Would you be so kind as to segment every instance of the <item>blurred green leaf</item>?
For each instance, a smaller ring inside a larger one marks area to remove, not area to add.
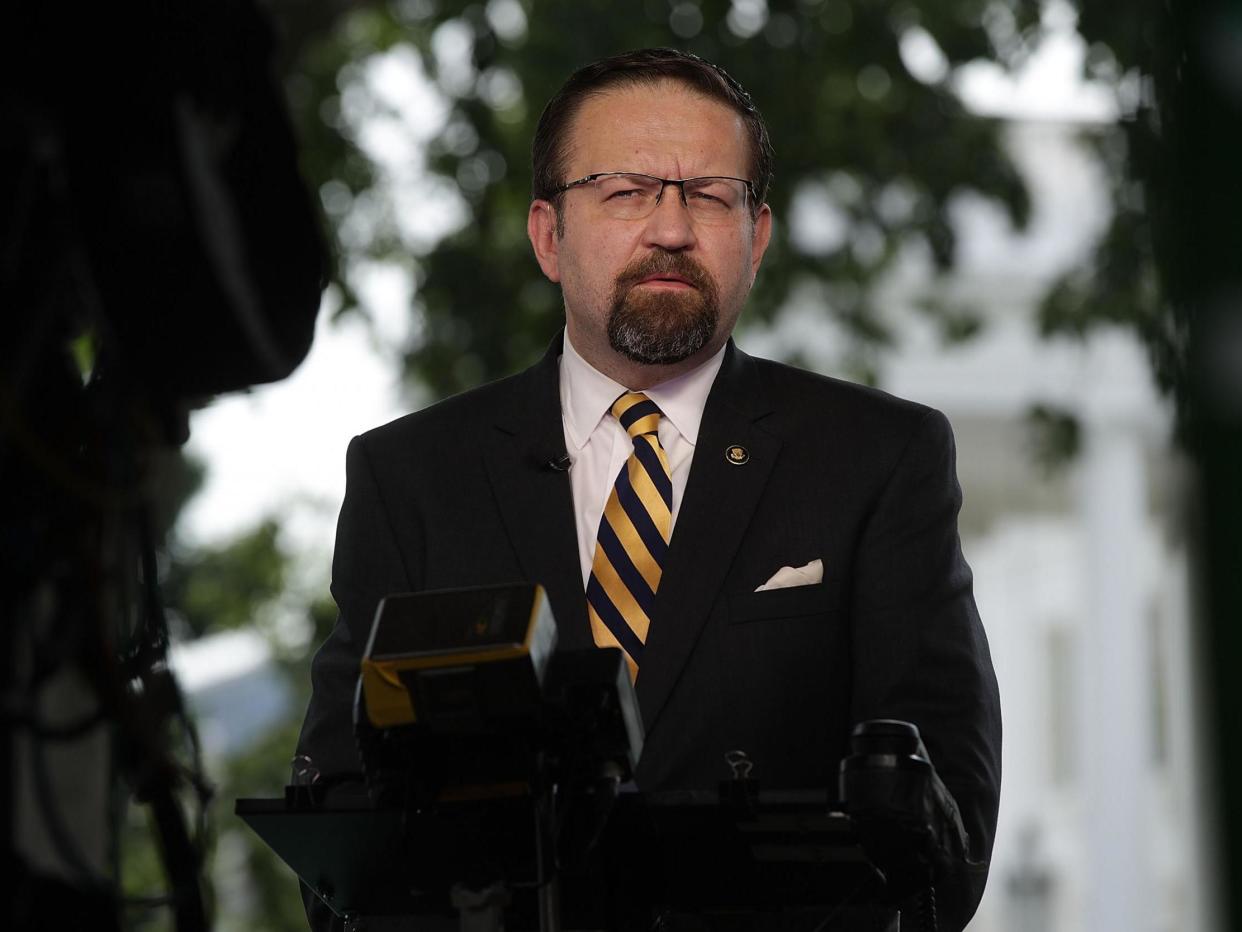
[[[1049,474],[1064,467],[1076,457],[1081,447],[1081,425],[1074,413],[1066,409],[1037,403],[1028,411],[1027,420],[1030,427],[1030,448],[1032,459]]]
[[[174,548],[163,586],[165,601],[169,606],[174,635],[184,638],[199,637],[209,632],[255,625],[263,608],[282,594],[287,581],[289,557],[280,545],[278,524],[271,518],[263,521],[253,530],[224,545],[187,550]]]

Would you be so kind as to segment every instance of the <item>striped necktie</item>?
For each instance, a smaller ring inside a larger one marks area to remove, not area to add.
[[[656,434],[661,414],[659,407],[642,393],[632,392],[620,396],[610,409],[632,440],[634,449],[616,479],[602,514],[587,592],[588,613],[597,647],[619,647],[624,651],[632,680],[637,675],[671,531],[672,485],[668,460]]]

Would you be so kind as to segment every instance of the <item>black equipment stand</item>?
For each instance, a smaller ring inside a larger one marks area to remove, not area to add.
[[[388,596],[381,602],[363,658],[354,721],[363,774],[350,784],[339,774],[324,780],[309,758],[295,758],[295,782],[281,799],[238,799],[235,810],[353,932],[417,929],[426,932],[606,930],[616,932],[897,932],[898,916],[885,875],[867,858],[853,822],[826,788],[804,792],[762,792],[745,751],[730,751],[724,759],[734,776],[712,791],[638,793],[632,781],[642,749],[641,715],[624,659],[617,648],[555,652],[555,623],[541,587],[516,585]],[[858,814],[886,813],[895,802],[920,827],[931,765],[921,758],[917,729],[906,723],[860,724],[841,782]],[[866,851],[907,848],[907,835],[873,830],[884,821],[864,817],[856,827],[886,843]],[[911,763],[918,780],[899,780],[887,762]]]
[[[577,837],[564,820],[557,839],[555,806],[530,794],[440,802],[421,811],[374,807],[361,784],[326,794],[317,787],[289,787],[285,799],[239,799],[235,811],[354,932],[396,932],[409,929],[478,932],[501,929],[558,932],[562,929],[682,932],[839,932],[895,932],[900,928],[895,908],[884,903],[884,881],[860,850],[849,817],[830,808],[827,792],[739,794],[723,783],[723,793],[620,793],[596,839]]]

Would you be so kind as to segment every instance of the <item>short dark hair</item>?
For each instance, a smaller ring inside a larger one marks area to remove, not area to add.
[[[556,188],[565,183],[566,137],[568,128],[585,101],[595,95],[616,87],[652,84],[662,81],[673,81],[730,107],[744,119],[750,142],[750,180],[754,183],[755,201],[750,207],[754,212],[765,202],[773,168],[773,151],[762,116],[746,91],[721,68],[693,54],[670,48],[655,48],[627,52],[589,64],[575,71],[544,108],[537,125],[532,145],[532,198],[557,201]]]

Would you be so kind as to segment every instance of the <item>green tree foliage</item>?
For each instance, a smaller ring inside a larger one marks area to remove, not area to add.
[[[218,835],[216,862],[218,909],[222,925],[236,932],[305,932],[306,920],[298,885],[289,869],[258,836],[231,813],[233,801],[241,797],[277,797],[289,779],[289,760],[300,729],[302,709],[308,696],[302,694],[294,703],[295,714],[265,735],[249,749],[224,763],[218,789],[223,803],[217,816]],[[230,894],[224,903],[224,871],[228,874]],[[227,849],[227,864],[222,864],[221,849]]]
[[[382,110],[359,79],[371,57],[398,47],[411,49],[449,104],[449,114],[428,147],[429,169],[451,181],[464,203],[466,223],[415,258],[421,323],[404,353],[409,380],[442,395],[515,370],[539,353],[561,320],[558,292],[539,275],[524,234],[530,185],[529,144],[540,109],[570,72],[590,60],[632,48],[672,44],[717,62],[742,81],[765,114],[777,151],[777,175],[769,198],[779,220],[772,247],[750,303],[750,319],[771,320],[795,290],[808,287],[854,339],[861,359],[893,339],[873,301],[875,285],[903,251],[921,253],[941,272],[953,266],[956,242],[948,208],[956,196],[971,192],[999,205],[1017,226],[1030,212],[1026,188],[1000,146],[998,124],[966,113],[951,88],[952,67],[980,58],[1011,64],[1022,59],[1039,24],[1036,0],[966,0],[922,5],[900,0],[651,0],[622,4],[590,0],[396,0],[353,7],[312,39],[291,7],[289,33],[302,43],[290,57],[291,94],[308,152],[306,167],[313,181],[366,206],[372,220],[338,227],[335,240],[343,265],[368,256],[410,261],[380,177],[368,162],[340,105],[343,95],[359,107]],[[794,237],[790,218],[795,197],[808,192],[829,205],[841,228],[830,237]],[[975,325],[956,308],[930,305],[950,337],[972,334]]]
[[[335,606],[323,591],[301,592],[292,579],[292,556],[281,543],[277,519],[268,517],[230,542],[201,548],[173,544],[162,591],[175,626],[174,638],[183,641],[242,627],[256,627],[270,638],[273,674],[286,682],[290,713],[241,752],[227,758],[207,760],[207,777],[214,787],[206,835],[202,838],[205,854],[204,879],[219,928],[242,932],[293,932],[306,928],[303,907],[289,870],[258,837],[231,814],[236,798],[278,796],[288,779],[289,763],[309,694],[306,672],[310,650],[325,639],[335,619]],[[120,823],[121,880],[131,904],[126,911],[127,927],[161,932],[174,928],[171,910],[165,901],[168,885],[148,808],[127,799]],[[302,617],[302,638],[291,638],[279,620],[291,613]],[[183,802],[188,813],[198,808],[187,792]]]
[[[199,637],[208,632],[246,627],[261,618],[264,607],[272,603],[285,589],[289,557],[280,545],[278,523],[269,517],[251,531],[223,545],[198,548],[185,552],[174,547],[172,560],[162,587],[176,635],[184,639]]]
[[[292,648],[278,641],[273,643],[274,674],[285,680],[290,692],[289,715],[240,753],[218,763],[216,778],[215,840],[212,861],[219,926],[235,932],[304,932],[306,921],[298,885],[289,869],[254,832],[232,815],[233,802],[240,797],[279,797],[289,779],[290,762],[309,695],[308,666],[310,650],[325,640],[336,618],[335,604],[324,594],[298,609],[305,613],[309,634],[302,646]]]
[[[1155,91],[1155,77],[1161,73],[1171,79],[1180,66],[1173,56],[1187,51],[1169,32],[1173,18],[1156,3],[1144,1],[1132,15],[1118,16],[1116,7],[1101,0],[1076,0],[1079,32],[1090,45],[1084,75],[1116,88],[1119,117],[1117,124],[1085,131],[1084,136],[1103,164],[1111,187],[1112,220],[1090,256],[1052,286],[1040,309],[1040,324],[1043,334],[1081,336],[1104,324],[1132,328],[1146,346],[1157,385],[1174,397],[1183,429],[1187,398],[1187,346],[1190,320],[1169,301],[1170,294],[1185,290],[1185,283],[1169,279],[1179,269],[1191,266],[1178,254],[1191,240],[1176,236],[1178,176],[1195,169],[1177,159],[1169,132],[1167,111],[1162,115]],[[1212,31],[1227,36],[1230,26],[1222,16]],[[1157,251],[1163,251],[1169,260],[1158,272]]]

